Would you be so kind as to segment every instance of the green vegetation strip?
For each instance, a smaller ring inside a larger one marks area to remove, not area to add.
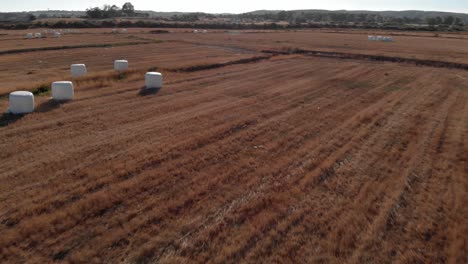
[[[192,72],[206,70],[219,68],[228,66],[233,65],[251,63],[259,62],[261,61],[270,59],[273,56],[269,55],[271,56],[258,56],[250,58],[243,59],[221,63],[198,65],[180,68],[173,69],[169,69],[169,71],[178,72]]]
[[[423,66],[439,68],[448,68],[455,69],[468,70],[468,64],[462,63],[429,60],[409,58],[386,56],[377,55],[359,54],[353,53],[333,52],[319,51],[313,50],[291,49],[287,48],[283,50],[263,50],[262,52],[270,54],[279,55],[299,54],[306,56],[323,57],[341,59],[361,60],[374,61],[386,62],[401,63],[412,64],[418,66]]]
[[[41,51],[64,50],[69,49],[92,48],[116,47],[126,46],[141,45],[160,43],[164,42],[165,41],[158,40],[156,41],[134,42],[111,43],[105,44],[94,44],[76,45],[64,46],[44,47],[36,48],[20,49],[12,50],[0,51],[0,55],[15,54],[21,53],[25,53]]]

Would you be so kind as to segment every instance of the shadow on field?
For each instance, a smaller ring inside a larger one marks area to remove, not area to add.
[[[62,105],[70,101],[56,101],[52,99],[49,100],[41,104],[35,108],[35,112],[38,112],[43,113],[51,111],[58,108]]]
[[[145,87],[144,87],[140,89],[139,94],[141,96],[145,96],[154,95],[158,94],[161,89],[162,88],[154,88],[148,89]]]
[[[24,114],[18,114],[4,113],[0,118],[0,127],[4,127],[14,123],[18,121],[26,115]]]
[[[70,101],[56,101],[52,99],[49,100],[41,104],[36,107],[35,108],[34,112],[45,113],[53,110]],[[0,118],[0,127],[4,127],[12,124],[18,121],[28,114],[12,114],[7,112],[7,113],[2,114]]]

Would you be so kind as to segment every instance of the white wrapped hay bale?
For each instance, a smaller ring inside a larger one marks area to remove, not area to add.
[[[9,109],[8,111],[13,114],[21,114],[30,113],[34,111],[34,96],[31,92],[23,91],[18,91],[10,93],[9,98]]]
[[[71,69],[71,73],[72,77],[80,77],[86,75],[87,73],[86,65],[84,64],[72,64],[70,68]]]
[[[122,28],[121,33],[125,33],[124,34],[128,32],[127,29],[123,29]]]
[[[114,63],[114,69],[117,71],[124,71],[128,69],[128,61],[126,60],[115,60]]]
[[[34,38],[34,34],[32,33],[27,33],[26,35],[26,39],[33,39]]]
[[[35,38],[42,38],[42,33],[35,33],[34,37],[35,35]]]
[[[68,100],[72,100],[74,96],[74,87],[72,82],[70,81],[60,81],[56,82],[52,82],[52,96],[54,100],[63,101]]]
[[[113,30],[112,28],[112,33],[115,33],[113,34],[118,33],[118,31],[115,27]]]
[[[54,32],[54,35],[52,35],[56,38],[60,38],[62,34],[59,32]]]
[[[387,42],[393,42],[393,38],[391,37],[384,37],[384,40],[382,41]]]
[[[163,82],[163,77],[161,73],[157,72],[147,72],[145,76],[146,89],[157,89],[162,88]]]

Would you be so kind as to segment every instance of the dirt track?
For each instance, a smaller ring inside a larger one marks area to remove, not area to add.
[[[61,105],[52,104],[44,97],[39,98],[39,111],[0,128],[0,234],[0,258],[7,262],[46,262],[56,260],[96,262],[183,262],[187,261],[225,263],[245,262],[418,263],[467,263],[467,202],[468,72],[463,71],[394,64],[295,56],[276,56],[266,61],[189,73],[166,73],[166,86],[156,94],[141,94],[143,82],[130,80],[99,88],[78,87],[75,101]]]

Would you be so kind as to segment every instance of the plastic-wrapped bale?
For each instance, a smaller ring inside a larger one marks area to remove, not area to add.
[[[37,38],[42,38],[42,33],[35,33],[34,37]]]
[[[84,64],[72,64],[70,68],[72,77],[80,77],[86,75],[87,73],[86,65]]]
[[[123,71],[127,70],[129,66],[128,65],[128,61],[126,60],[115,60],[114,63],[114,69],[117,71]]]
[[[118,33],[118,30],[114,28],[113,30],[112,28],[112,33],[115,33],[113,34]]]
[[[26,35],[26,39],[30,39],[34,38],[34,34],[32,33],[27,33]]]
[[[122,28],[121,33],[127,33],[128,32],[127,29],[123,29]]]
[[[384,37],[381,36],[377,36],[376,39],[378,41],[383,41]]]
[[[13,114],[23,114],[30,113],[34,111],[35,104],[34,103],[34,96],[31,92],[23,91],[18,91],[10,93],[9,98],[9,109],[8,111]]]
[[[56,38],[60,38],[62,34],[63,33],[58,32],[54,32],[54,37]]]
[[[146,89],[157,89],[162,88],[163,82],[163,77],[161,73],[157,72],[147,72],[145,76]]]
[[[53,99],[59,101],[63,101],[72,100],[74,96],[74,87],[72,82],[70,81],[60,81],[56,82],[52,82],[52,95]]]

